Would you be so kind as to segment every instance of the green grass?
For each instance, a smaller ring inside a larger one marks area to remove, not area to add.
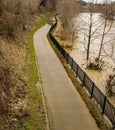
[[[33,28],[30,33],[31,33],[32,37],[33,36],[35,32],[47,23],[49,16],[50,15],[46,15],[42,20],[39,25]]]
[[[25,124],[25,128],[24,126],[23,130],[43,130],[45,127],[45,119],[43,105],[42,99],[41,88],[37,88],[36,84],[39,82],[40,82],[39,79],[38,71],[36,63],[35,54],[34,46],[33,41],[33,36],[35,32],[47,23],[48,17],[49,16],[45,16],[42,20],[39,25],[35,27],[29,32],[27,41],[28,45],[27,44],[28,48],[27,59],[26,59],[28,63],[27,62],[28,66],[28,74],[29,80],[28,80],[27,97],[29,109],[29,116]]]

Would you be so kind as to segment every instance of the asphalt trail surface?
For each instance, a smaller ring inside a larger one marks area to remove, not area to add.
[[[39,30],[34,34],[34,39],[33,37],[34,42],[36,57],[41,76],[43,89],[46,105],[47,108],[49,121],[51,130],[99,130],[93,118],[89,112],[88,109],[79,94],[76,90],[66,72],[60,61],[55,53],[51,47],[47,39],[47,34],[51,26],[47,24]]]

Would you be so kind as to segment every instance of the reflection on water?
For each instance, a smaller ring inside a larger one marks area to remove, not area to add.
[[[115,68],[115,21],[111,24],[111,22],[112,21],[107,21],[106,32],[110,29],[111,30],[105,35],[104,42],[101,57],[101,58],[104,62],[103,70],[100,72],[86,69],[86,62],[87,64],[86,57],[86,52],[87,40],[89,31],[90,21],[89,23],[90,15],[87,13],[82,13],[84,14],[80,14],[79,17],[76,18],[75,21],[77,28],[78,34],[78,38],[75,43],[73,49],[70,53],[70,54],[79,65],[86,71],[89,76],[95,83],[100,89],[102,91],[105,93],[105,85],[109,74],[113,72],[113,68]],[[90,56],[90,61],[94,61],[94,59],[98,56],[100,44],[101,42],[102,34],[104,27],[104,20],[99,13],[94,13],[92,17],[92,32],[93,34],[91,39]],[[112,25],[111,29],[110,27]]]

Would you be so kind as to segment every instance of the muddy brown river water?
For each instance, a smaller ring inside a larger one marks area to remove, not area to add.
[[[86,69],[87,62],[86,57],[86,50],[89,30],[90,22],[90,14],[88,13],[81,13],[80,15],[75,18],[74,19],[75,24],[77,33],[77,37],[78,36],[73,45],[73,49],[68,51],[68,48],[67,50],[69,53],[73,58],[81,67],[95,83],[102,92],[106,95],[106,89],[105,91],[106,82],[108,78],[109,75],[113,73],[113,70],[115,70],[115,20],[113,21],[108,20],[106,23],[107,23],[105,31],[105,32],[109,31],[108,32],[104,37],[103,47],[102,51],[101,56],[102,61],[104,62],[102,70],[100,71]],[[102,35],[104,28],[104,22],[105,20],[100,13],[93,13],[92,16],[92,32],[96,32],[92,35],[91,39],[90,54],[89,62],[93,62],[98,55],[101,42]],[[56,38],[61,44],[62,45],[67,44],[71,44],[67,41],[65,41],[65,42],[59,39],[60,32],[61,30],[60,21],[58,21],[58,26],[56,29],[54,34]],[[111,97],[110,99],[113,104],[115,105],[115,97]],[[113,87],[113,91],[115,92],[115,87]]]
[[[84,14],[80,14],[75,20],[75,23],[77,28],[78,36],[78,38],[77,38],[72,51],[70,51],[70,54],[73,58],[83,69],[95,83],[105,95],[106,93],[105,88],[106,82],[108,78],[109,74],[113,73],[113,71],[115,68],[115,21],[112,22],[112,25],[111,22],[112,21],[107,21],[106,32],[109,30],[109,32],[105,35],[104,40],[104,42],[101,57],[104,63],[103,66],[103,70],[99,72],[100,71],[86,69],[87,60],[86,59],[86,51],[87,41],[88,37],[87,36],[89,32],[89,28],[90,22],[89,23],[90,15],[89,13],[82,13]],[[103,29],[104,29],[104,20],[101,15],[102,14],[96,13],[95,12],[92,16],[92,27],[93,33],[95,30],[94,36],[93,34],[91,39],[90,54],[90,61],[93,62],[94,60],[98,55],[101,41]],[[115,97],[112,97],[111,100],[115,105]]]

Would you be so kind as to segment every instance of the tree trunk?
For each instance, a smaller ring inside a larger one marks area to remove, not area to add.
[[[92,11],[90,14],[90,23],[89,28],[90,26],[89,31],[88,39],[87,52],[87,56],[86,58],[88,61],[89,57],[90,49],[91,39],[92,27]]]
[[[107,20],[105,19],[103,32],[102,34],[101,43],[98,56],[97,59],[98,57],[98,62],[100,60],[101,52],[102,52],[103,44],[105,36],[105,32],[107,23]]]

